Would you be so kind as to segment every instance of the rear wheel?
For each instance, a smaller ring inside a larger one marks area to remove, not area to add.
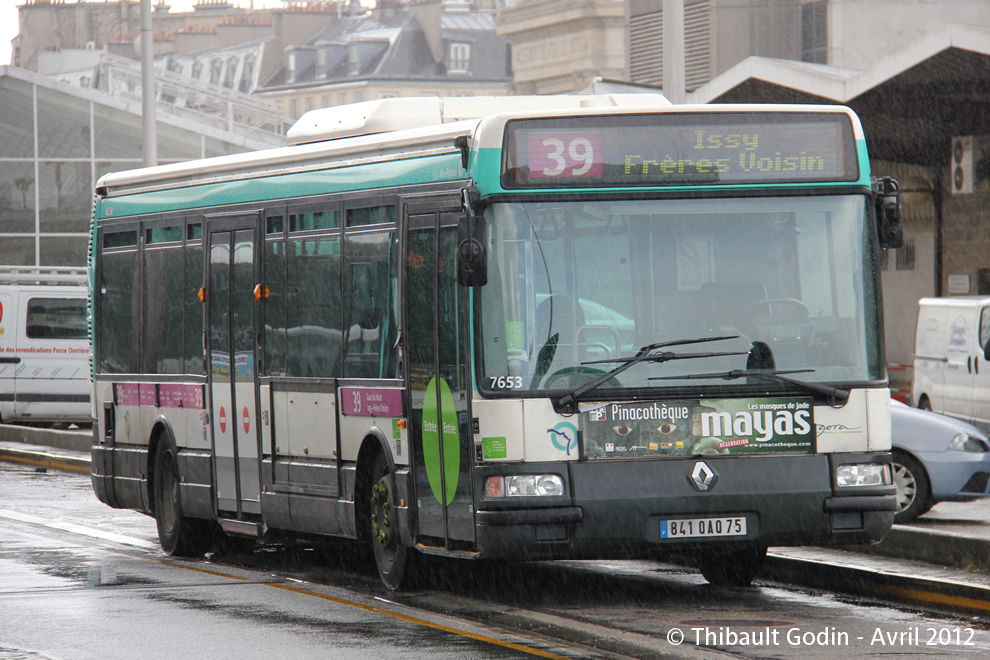
[[[715,586],[730,586],[745,587],[750,586],[753,580],[761,571],[765,563],[767,548],[761,547],[727,551],[709,551],[700,553],[697,559],[698,566],[702,574],[709,583]]]
[[[153,486],[154,510],[160,543],[165,553],[170,556],[191,557],[201,556],[210,549],[217,539],[216,527],[208,521],[184,517],[182,513],[177,462],[177,452],[172,438],[166,438],[160,444],[154,458],[154,482]]]
[[[375,456],[372,466],[370,488],[368,492],[368,509],[370,513],[367,523],[369,527],[369,536],[377,568],[382,582],[391,590],[398,590],[402,585],[410,558],[411,551],[401,543],[398,525],[394,476],[384,455],[379,451]]]
[[[930,482],[926,472],[919,462],[906,453],[895,451],[892,458],[893,480],[896,491],[897,508],[894,517],[894,523],[899,524],[904,524],[912,521],[930,509],[932,505],[930,491]]]

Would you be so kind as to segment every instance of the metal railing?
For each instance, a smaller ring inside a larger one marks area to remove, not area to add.
[[[37,284],[41,285],[60,284],[84,285],[87,280],[87,269],[74,267],[14,266],[0,266],[0,285],[16,284],[20,285]]]
[[[183,121],[188,121],[258,140],[275,147],[284,144],[285,131],[293,122],[282,115],[280,105],[225,87],[181,76],[173,72],[155,67],[156,111],[160,116],[169,115]],[[140,103],[142,91],[140,62],[108,53],[102,53],[92,87],[116,98],[122,98]]]

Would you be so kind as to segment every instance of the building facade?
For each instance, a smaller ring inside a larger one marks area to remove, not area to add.
[[[283,65],[257,91],[261,97],[281,104],[283,114],[292,120],[309,110],[383,98],[429,96],[479,96],[502,95],[509,92],[511,80],[508,44],[505,38],[496,33],[495,14],[469,2],[447,0],[415,3],[382,4],[369,15],[342,17],[332,22],[303,43],[285,48]]]
[[[231,47],[265,40],[269,48],[253,62],[252,75],[237,78],[233,85],[239,88],[244,80],[265,80],[281,63],[281,52],[287,46],[301,42],[339,16],[365,11],[356,0],[308,0],[304,2],[284,2],[282,7],[254,9],[223,0],[198,0],[192,12],[172,12],[166,0],[155,0],[151,19],[155,57],[172,56],[168,61],[198,63],[210,77],[217,68],[221,82],[238,73],[243,61],[232,59]],[[101,51],[132,59],[138,56],[136,45],[140,32],[140,0],[107,0],[102,2],[35,0],[26,0],[19,8],[19,34],[12,42],[11,65],[48,75],[94,66]]]

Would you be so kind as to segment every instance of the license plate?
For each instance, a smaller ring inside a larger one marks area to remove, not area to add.
[[[660,539],[668,539],[710,537],[741,536],[747,534],[746,517],[719,517],[717,518],[704,518],[660,520]]]

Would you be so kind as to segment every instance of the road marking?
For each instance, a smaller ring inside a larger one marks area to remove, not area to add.
[[[286,584],[265,584],[270,587],[325,600],[338,604],[355,608],[400,620],[406,622],[470,638],[479,641],[500,646],[535,656],[560,660],[568,660],[568,656],[564,656],[516,643],[502,640],[492,637],[455,628],[417,617],[407,615],[377,606],[365,604],[333,596]]]
[[[146,549],[158,549],[158,544],[143,540],[114,533],[99,530],[68,522],[47,519],[6,509],[0,509],[0,518],[37,525],[98,539]]]
[[[570,656],[565,656],[481,634],[459,629],[425,619],[404,614],[388,609],[318,592],[308,588],[282,583],[252,581],[251,583],[261,585],[323,600],[426,627],[519,651],[530,655],[558,660],[570,660]],[[238,581],[248,581],[248,578],[232,574],[225,571],[207,569],[187,563],[170,560],[160,560],[160,564]],[[398,607],[405,607],[376,596],[374,599]],[[302,581],[283,577],[281,579],[290,580],[297,583],[306,584]]]

